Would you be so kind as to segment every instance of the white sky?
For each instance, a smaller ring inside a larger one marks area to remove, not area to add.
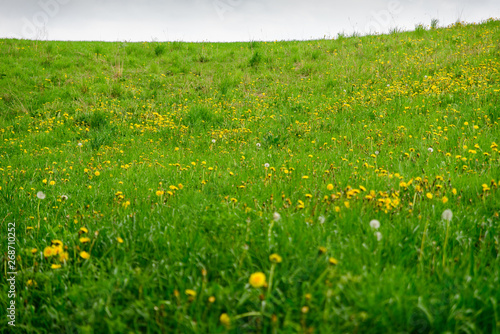
[[[374,32],[386,32],[393,28],[410,30],[420,23],[428,26],[433,18],[439,19],[439,26],[451,24],[459,19],[468,22],[479,22],[491,17],[500,19],[500,0],[350,0],[145,0],[0,0],[0,38],[14,37],[18,38],[60,40],[147,41],[229,41],[311,39],[336,36],[342,32],[350,34],[354,31],[363,34]]]

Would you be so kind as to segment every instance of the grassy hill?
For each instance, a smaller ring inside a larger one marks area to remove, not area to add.
[[[0,39],[0,216],[2,235],[0,270],[5,280],[16,270],[16,331],[31,333],[190,333],[281,333],[401,333],[498,333],[500,326],[500,223],[500,154],[500,20],[489,20],[480,24],[464,24],[385,35],[305,41],[230,43],[156,43],[50,42]],[[4,284],[0,298],[3,310],[12,301]],[[12,329],[3,319],[0,331]]]

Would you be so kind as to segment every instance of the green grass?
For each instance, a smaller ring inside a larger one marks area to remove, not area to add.
[[[489,20],[480,24],[464,24],[383,35],[304,41],[233,43],[156,43],[48,42],[0,39],[0,216],[2,235],[0,268],[4,279],[8,277],[7,223],[16,224],[17,308],[16,331],[31,333],[299,333],[498,333],[500,325],[499,205],[500,83],[500,20]],[[249,284],[251,273],[264,272],[268,284],[256,289]],[[10,301],[5,284],[0,295],[2,310]],[[440,217],[446,208],[454,213],[449,225]],[[43,250],[67,253],[67,260],[45,254]],[[282,263],[272,263],[268,257],[275,252],[282,257]],[[381,222],[377,232],[368,224],[375,218]],[[2,332],[11,330],[3,317],[0,326]],[[51,247],[53,240],[60,240],[64,246]]]

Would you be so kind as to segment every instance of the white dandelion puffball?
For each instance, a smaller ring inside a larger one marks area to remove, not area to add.
[[[37,197],[42,200],[45,199],[46,195],[41,191],[40,191],[38,192],[37,193]]]
[[[216,141],[215,139],[214,139],[212,139],[212,143],[214,143],[215,145]]]
[[[80,147],[83,145],[80,141],[78,144],[79,148]]]
[[[379,151],[375,151],[374,154],[377,155],[379,154]]]
[[[265,168],[269,168],[270,166],[270,164],[269,163],[265,163],[264,166]]]
[[[273,220],[276,222],[280,220],[281,219],[281,215],[277,212],[274,212],[273,215]]]
[[[66,195],[61,195],[61,199],[64,201],[68,199],[68,196]]]
[[[326,219],[325,218],[324,216],[319,216],[318,219],[319,223],[322,224],[324,223]]]
[[[442,219],[447,221],[451,221],[451,220],[453,216],[453,214],[451,210],[450,209],[446,209],[442,214]]]
[[[377,241],[381,241],[382,240],[382,236],[381,232],[375,232],[374,236],[375,235],[377,239]]]
[[[258,143],[256,144],[257,148],[260,148],[262,146],[260,145],[262,144]]]
[[[429,153],[432,153],[433,152],[433,148],[429,147],[428,150]]]
[[[375,220],[371,220],[369,223],[370,227],[374,229],[378,229],[380,227],[380,223],[379,221],[374,219]]]

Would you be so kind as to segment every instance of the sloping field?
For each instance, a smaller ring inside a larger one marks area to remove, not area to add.
[[[15,301],[15,330],[20,333],[397,333],[498,333],[500,326],[500,190],[500,72],[500,20],[489,20],[480,24],[460,24],[438,29],[417,28],[415,32],[309,41],[230,43],[156,43],[50,42],[0,39],[0,199],[2,291],[0,297],[3,311]],[[1,332],[13,330],[4,316],[0,324]]]

